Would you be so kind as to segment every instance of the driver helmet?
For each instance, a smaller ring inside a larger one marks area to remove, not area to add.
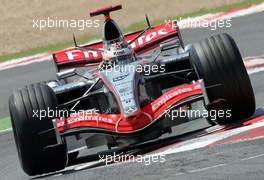
[[[122,61],[132,60],[133,59],[135,54],[133,48],[125,42],[121,40],[115,40],[117,41],[113,41],[107,45],[103,53],[103,59],[107,61],[112,61],[115,63],[122,63]]]

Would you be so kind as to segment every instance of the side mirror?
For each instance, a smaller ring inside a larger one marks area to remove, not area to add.
[[[75,74],[76,76],[76,69],[67,69],[69,70],[65,70],[57,73],[58,80],[59,79],[63,79],[74,76]]]

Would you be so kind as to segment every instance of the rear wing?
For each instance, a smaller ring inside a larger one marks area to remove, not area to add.
[[[163,24],[153,27],[147,31],[144,35],[131,44],[132,47],[138,55],[146,52],[159,46],[160,43],[167,42],[171,40],[178,39],[182,47],[184,47],[180,32],[176,21],[171,21],[173,22]],[[91,51],[83,49],[77,49],[74,47],[66,49],[54,53],[53,58],[57,66],[58,72],[62,69],[88,65],[89,64],[96,64],[102,62],[102,56],[101,52]],[[142,31],[131,33],[125,35],[125,39],[129,42],[141,33]],[[103,48],[103,43],[101,41],[94,43],[85,45],[85,47],[94,48]]]
[[[103,14],[105,16],[105,20],[109,20],[110,18],[110,12],[122,9],[122,8],[121,4],[117,4],[119,5],[108,6],[98,9],[95,10],[90,12],[90,17],[98,16],[99,15]]]

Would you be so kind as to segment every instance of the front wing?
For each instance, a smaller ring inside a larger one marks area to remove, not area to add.
[[[149,104],[143,107],[140,113],[134,116],[126,117],[121,114],[100,114],[94,113],[86,114],[82,113],[75,114],[69,117],[64,119],[60,119],[56,121],[56,125],[60,133],[65,133],[70,130],[81,128],[87,128],[87,133],[91,128],[91,130],[101,132],[115,133],[120,134],[134,133],[142,130],[159,120],[160,117],[165,114],[167,110],[176,105],[180,107],[190,103],[190,101],[186,101],[186,103],[181,103],[186,99],[192,97],[196,97],[203,99],[202,81],[197,81],[197,82],[189,84],[180,85],[168,91],[158,98]],[[193,99],[197,102],[197,98]]]

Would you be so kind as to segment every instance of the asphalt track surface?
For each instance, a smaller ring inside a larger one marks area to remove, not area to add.
[[[189,179],[264,179],[264,139],[260,138],[255,140],[236,142],[238,143],[228,143],[220,145],[182,152],[174,154],[167,154],[165,163],[152,163],[148,166],[143,163],[119,163],[107,166],[104,166],[92,169],[84,169],[77,172],[69,170],[58,174],[48,176],[38,177],[42,179],[101,179]],[[183,37],[186,43],[194,42],[215,33],[224,32],[230,33],[235,39],[242,53],[243,57],[249,56],[264,55],[264,40],[263,36],[264,30],[264,13],[259,13],[253,15],[232,19],[232,28],[213,31],[206,29],[195,29],[183,30]],[[16,68],[0,71],[0,95],[1,99],[0,114],[1,117],[7,116],[8,112],[6,106],[8,97],[13,89],[23,86],[30,83],[44,80],[53,79],[55,70],[50,64],[50,62],[42,62]],[[14,143],[12,135],[9,131],[0,135],[0,179],[14,180],[19,179],[29,179],[30,177],[23,173],[22,169],[20,168]],[[261,108],[264,107],[264,72],[261,72],[251,75],[251,79],[255,93],[258,108],[260,113],[264,112]],[[202,118],[175,128],[173,136],[199,129],[208,127],[208,125]]]

